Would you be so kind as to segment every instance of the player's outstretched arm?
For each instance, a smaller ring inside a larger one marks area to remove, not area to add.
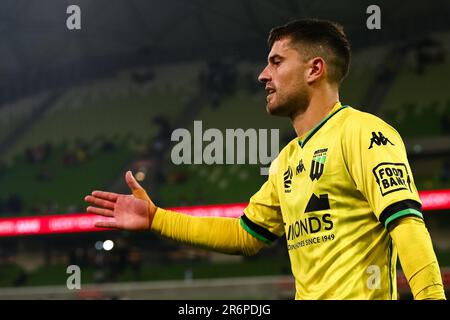
[[[211,217],[195,217],[160,208],[156,206],[144,190],[135,179],[130,171],[127,171],[125,179],[132,192],[131,196],[104,191],[95,191],[85,197],[85,201],[93,205],[88,207],[87,212],[107,217],[107,221],[97,222],[96,227],[119,229],[132,231],[149,230],[164,237],[180,242],[224,253],[250,255],[256,254],[266,244],[251,235],[241,227],[239,219],[233,218]]]

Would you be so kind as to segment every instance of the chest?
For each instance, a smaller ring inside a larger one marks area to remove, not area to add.
[[[340,140],[336,137],[331,136],[327,139],[318,139],[313,143],[308,144],[302,148],[299,144],[284,160],[281,164],[277,182],[278,194],[280,198],[280,203],[284,212],[305,213],[329,209],[331,200],[335,198],[344,191],[351,183],[342,152]]]

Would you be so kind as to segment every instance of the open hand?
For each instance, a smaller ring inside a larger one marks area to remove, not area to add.
[[[93,191],[91,195],[87,195],[83,200],[97,207],[91,206],[87,207],[86,211],[90,213],[112,218],[107,221],[96,222],[95,226],[101,228],[112,228],[132,231],[143,230],[149,230],[151,226],[157,208],[144,190],[135,179],[131,172],[132,171],[128,171],[125,177],[126,181],[132,192],[131,195],[120,194],[104,191]]]

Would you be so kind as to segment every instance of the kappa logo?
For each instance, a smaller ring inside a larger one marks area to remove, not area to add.
[[[374,132],[372,132],[372,137],[370,141],[370,145],[368,149],[372,149],[374,143],[378,146],[382,145],[384,146],[388,144],[386,143],[391,143],[389,144],[394,145],[393,143],[380,132],[378,132],[378,137],[377,134]]]
[[[285,193],[290,193],[291,191],[291,186],[292,182],[293,172],[290,166],[289,166],[287,170],[284,173],[284,183]]]
[[[407,166],[403,163],[381,163],[374,168],[373,169],[373,173],[375,176],[377,184],[379,185],[382,196],[384,196],[390,193],[402,190],[408,190],[412,192],[411,187],[411,179],[407,169]]]
[[[312,181],[316,180],[320,180],[319,179],[323,173],[325,161],[326,161],[326,154],[328,149],[327,148],[323,149],[315,150],[311,164],[310,177]]]
[[[301,173],[306,170],[304,165],[303,162],[302,158],[299,162],[299,163],[296,169],[296,174],[297,176],[300,172]]]

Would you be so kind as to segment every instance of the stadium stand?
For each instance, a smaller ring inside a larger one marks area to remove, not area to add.
[[[38,56],[42,64],[26,72],[17,72],[18,59],[0,69],[10,81],[0,81],[0,218],[82,213],[86,207],[81,195],[98,188],[128,193],[122,174],[128,169],[141,173],[141,182],[159,205],[166,207],[246,202],[265,180],[258,164],[226,165],[174,165],[170,159],[170,153],[175,143],[169,140],[175,128],[185,128],[192,132],[195,120],[201,120],[204,128],[279,129],[281,147],[295,136],[288,120],[269,116],[264,112],[265,94],[255,79],[265,64],[265,39],[269,26],[300,10],[295,1],[285,6],[277,6],[266,1],[258,5],[266,9],[265,14],[246,14],[255,10],[248,2],[246,9],[238,12],[224,2],[201,11],[195,3],[179,5],[178,18],[172,16],[172,10],[163,10],[153,19],[163,22],[158,30],[149,30],[142,21],[130,13],[118,20],[120,41],[95,35],[89,45],[77,47],[75,38],[54,64],[50,57]],[[283,239],[257,257],[224,256],[164,241],[152,235],[121,232],[4,237],[0,249],[0,298],[46,299],[51,298],[85,299],[154,298],[258,298],[289,299],[293,297],[293,285],[285,245]],[[450,74],[449,51],[450,33],[434,31],[444,25],[448,30],[448,21],[436,13],[432,15],[424,13],[421,30],[407,39],[399,26],[370,38],[359,32],[359,21],[350,23],[348,29],[354,40],[355,47],[351,70],[342,87],[341,100],[345,103],[376,114],[398,129],[405,141],[418,188],[423,190],[450,189],[450,98],[447,80]],[[443,272],[447,293],[450,282],[449,210],[428,211],[425,216]],[[84,291],[70,294],[65,288],[68,264],[81,265]],[[401,299],[411,299],[408,286],[400,272],[399,285]],[[114,240],[115,246],[112,251],[99,250],[95,245],[106,239]],[[101,15],[95,25],[108,30],[107,15]],[[138,24],[128,31],[122,24],[132,20]],[[201,27],[202,37],[187,36]],[[5,48],[0,47],[0,56],[7,57]],[[418,14],[413,7],[403,14]],[[315,5],[304,8],[314,14]],[[62,50],[59,46],[47,49],[55,52]],[[77,55],[85,49],[84,61]],[[346,17],[330,7],[341,19]],[[105,44],[105,49],[94,42]],[[167,14],[172,20],[165,22]]]

